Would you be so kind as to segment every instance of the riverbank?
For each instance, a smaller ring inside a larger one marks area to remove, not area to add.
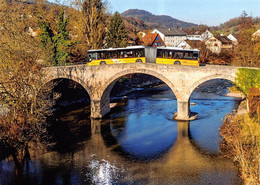
[[[245,184],[252,185],[256,185],[260,184],[260,125],[256,118],[250,118],[247,111],[247,100],[242,100],[235,114],[230,114],[225,117],[223,124],[220,129],[220,134],[222,138],[220,147],[223,154],[231,158],[234,162],[239,164],[240,169],[241,177]]]

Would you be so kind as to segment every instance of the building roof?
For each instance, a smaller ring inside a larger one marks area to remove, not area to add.
[[[156,29],[165,35],[166,36],[186,36],[187,34],[187,33],[179,29],[174,28],[164,29],[158,28],[160,29]]]
[[[237,38],[239,36],[237,34],[233,33],[230,34],[226,37],[233,36],[231,37]]]
[[[260,29],[258,30],[254,33],[253,32],[253,37],[258,36],[260,35]]]
[[[186,30],[184,31],[188,34],[186,35],[199,35],[203,34],[206,30]]]
[[[191,48],[200,48],[203,42],[199,40],[185,40],[186,43],[190,45]]]
[[[216,36],[215,38],[219,40],[222,44],[232,44],[232,41],[226,36]]]
[[[154,42],[158,35],[159,37],[159,34],[157,33],[149,33],[146,35],[145,36],[142,40],[144,44],[145,45],[149,46],[153,45]]]

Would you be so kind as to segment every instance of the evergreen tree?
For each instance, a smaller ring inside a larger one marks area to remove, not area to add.
[[[56,59],[58,64],[63,65],[68,61],[69,54],[69,50],[72,46],[74,43],[70,41],[68,36],[69,34],[66,28],[68,24],[68,19],[64,19],[64,10],[63,8],[59,15],[58,20],[57,34],[55,35],[53,40],[54,40],[56,51]]]
[[[68,36],[69,34],[67,30],[66,31],[66,27],[68,24],[68,19],[64,19],[64,9],[62,9],[58,17],[58,19],[57,32],[55,32],[52,28],[51,30],[50,24],[45,22],[41,22],[40,25],[41,33],[39,37],[40,37],[42,46],[44,48],[46,56],[45,60],[46,60],[48,64],[55,65],[64,65],[67,61],[68,63],[69,55],[69,51],[72,46],[74,43],[70,41]]]
[[[56,65],[57,63],[55,53],[55,47],[53,39],[54,35],[54,34],[51,28],[49,23],[43,22],[41,22],[39,26],[41,30],[41,35],[40,33],[39,37],[41,41],[41,45],[44,51],[45,56],[45,60],[47,64],[52,65]]]
[[[109,29],[108,34],[106,41],[107,43],[107,47],[114,47],[112,48],[121,47],[126,47],[127,45],[127,33],[125,29],[125,26],[123,20],[118,12],[115,12],[110,21]]]

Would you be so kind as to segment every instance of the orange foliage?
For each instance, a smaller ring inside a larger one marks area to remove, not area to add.
[[[248,96],[249,112],[250,117],[254,116],[257,112],[258,108],[259,110],[260,96],[260,90],[257,88],[251,88],[249,91]]]

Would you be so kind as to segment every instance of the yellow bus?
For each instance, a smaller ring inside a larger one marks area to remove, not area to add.
[[[156,63],[161,64],[181,65],[192,65],[199,66],[200,64],[200,50],[196,49],[186,49],[174,47],[158,47],[157,50],[156,59]]]
[[[172,47],[161,47],[155,48],[157,47],[137,46],[132,46],[124,48],[113,48],[105,49],[89,50],[87,54],[87,65],[91,66],[94,65],[112,64],[125,63],[154,63],[160,64],[183,65],[200,65],[200,51],[197,49],[187,49]]]
[[[93,50],[89,50],[87,54],[87,65],[91,66],[92,65],[114,64],[123,63],[144,63],[145,61],[145,46],[129,46],[131,47],[121,48],[115,48],[103,49]]]

